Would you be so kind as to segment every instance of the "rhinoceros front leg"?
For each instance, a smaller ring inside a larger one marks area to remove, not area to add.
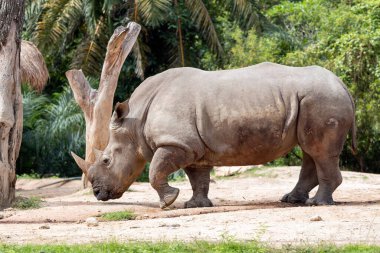
[[[157,192],[159,196],[160,200],[160,208],[165,208],[171,205],[176,199],[179,193],[179,189],[169,186],[167,179],[170,174],[176,171],[181,167],[187,166],[191,162],[187,162],[192,158],[187,157],[185,151],[179,148],[168,146],[170,147],[162,147],[158,148],[153,157],[150,167],[149,176],[149,180],[152,186]]]
[[[314,187],[318,185],[317,169],[314,161],[311,156],[304,152],[303,153],[303,159],[299,179],[296,185],[293,190],[289,193],[284,195],[281,200],[282,202],[295,203],[305,203],[309,198],[309,193]]]
[[[192,167],[188,167],[183,170],[188,175],[192,188],[193,192],[193,196],[189,201],[185,202],[185,208],[204,207],[212,207],[213,205],[211,201],[209,200],[208,195],[210,180],[210,174],[212,167],[202,168]]]

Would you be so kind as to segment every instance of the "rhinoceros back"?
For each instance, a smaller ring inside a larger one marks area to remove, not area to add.
[[[298,143],[297,136],[297,118],[303,99],[316,103],[334,100],[338,103],[347,103],[347,94],[335,75],[321,67],[313,67],[297,68],[268,63],[264,63],[241,69],[209,72],[191,68],[180,68],[167,71],[153,77],[141,85],[134,94],[135,98],[143,98],[148,102],[140,103],[140,106],[149,103],[144,124],[144,135],[148,144],[153,150],[161,146],[173,145],[184,149],[196,155],[199,164],[216,165],[239,165],[263,163],[274,159],[286,153]]]

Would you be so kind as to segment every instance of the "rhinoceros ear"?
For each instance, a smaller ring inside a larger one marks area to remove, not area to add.
[[[83,159],[77,155],[73,152],[71,152],[71,154],[74,159],[79,167],[82,171],[83,173],[87,175],[88,165],[88,163]]]
[[[115,110],[116,116],[119,120],[120,119],[128,115],[129,111],[129,100],[127,100],[121,103],[118,102],[115,107]]]

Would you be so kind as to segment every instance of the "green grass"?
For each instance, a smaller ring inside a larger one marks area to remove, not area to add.
[[[17,179],[39,179],[41,178],[39,174],[35,173],[32,173],[34,172],[28,174],[22,173],[24,174],[17,175]]]
[[[35,197],[33,196],[28,198],[26,197],[16,197],[16,199],[12,206],[13,208],[26,210],[27,209],[36,209],[41,207],[42,201],[40,197]]]
[[[42,175],[34,172],[30,173],[27,174],[25,173],[21,174],[17,174],[17,179],[40,179],[44,178],[45,179],[47,178],[52,179],[56,179],[60,178],[58,174],[54,174],[46,177],[42,177]]]
[[[136,215],[131,211],[125,210],[127,211],[122,211],[105,213],[100,216],[100,220],[107,221],[114,221],[127,220],[131,220],[135,219]]]
[[[96,253],[129,252],[153,252],[168,253],[172,252],[179,253],[200,253],[209,252],[228,253],[242,252],[277,253],[284,252],[321,253],[336,252],[351,253],[356,252],[371,253],[380,252],[380,246],[354,245],[348,245],[340,247],[331,245],[307,246],[284,246],[280,248],[274,248],[255,242],[239,242],[227,241],[215,243],[200,241],[196,241],[191,243],[175,242],[154,243],[148,242],[136,242],[123,244],[114,242],[110,243],[101,243],[82,245],[43,245],[39,246],[33,245],[27,245],[23,246],[19,245],[0,245],[0,253],[15,253],[19,252],[26,253],[38,252],[53,253],[67,252],[78,253]]]

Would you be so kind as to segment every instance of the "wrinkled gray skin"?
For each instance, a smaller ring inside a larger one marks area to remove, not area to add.
[[[110,141],[103,153],[89,169],[88,174],[97,198],[102,201],[120,197],[143,171],[145,162],[151,162],[149,176],[151,185],[158,192],[161,208],[167,207],[174,202],[178,195],[179,190],[168,185],[167,176],[182,167],[189,177],[193,192],[193,197],[185,203],[185,207],[207,207],[213,205],[208,198],[211,166],[255,165],[269,162],[288,153],[294,146],[299,145],[303,152],[303,161],[298,183],[293,190],[281,199],[285,202],[318,205],[333,204],[332,192],[342,183],[342,177],[338,166],[339,156],[348,133],[351,128],[355,141],[354,105],[351,97],[344,85],[332,72],[320,67],[290,67],[269,63],[264,63],[240,69],[210,72],[190,68],[182,68],[172,69],[147,79],[134,92],[129,100],[117,105],[110,124]],[[319,184],[315,197],[309,198],[309,192]]]

